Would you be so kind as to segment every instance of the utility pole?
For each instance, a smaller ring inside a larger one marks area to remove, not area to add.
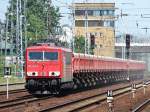
[[[25,35],[24,36],[25,44],[24,42],[25,46],[25,50],[27,48],[28,44],[27,31],[27,20],[26,15],[27,17],[27,12],[25,11],[27,11],[26,7],[27,3],[27,0],[24,0],[24,17],[25,15],[24,20],[25,20],[24,29]]]
[[[72,13],[72,43],[71,41],[72,45],[72,50],[74,53],[75,48],[73,47],[75,47],[74,43],[75,37],[76,36],[75,33],[75,3],[73,2],[71,7],[72,11],[71,15]],[[71,45],[70,44],[70,46],[71,46]]]
[[[24,16],[22,15],[20,15],[20,55],[19,60],[20,58],[19,62],[20,60],[20,67],[21,77],[23,78],[24,77],[23,74],[23,42],[22,29],[22,21]]]
[[[11,34],[10,38],[10,42],[11,46],[10,51],[11,56],[13,56],[13,51],[14,47],[13,42],[14,38],[13,35],[14,31],[13,33],[14,26],[13,21],[13,5],[11,6],[10,19],[10,24],[11,24],[10,28],[11,26],[10,30],[10,34]]]
[[[3,56],[2,55],[2,46],[3,48],[2,41],[2,32],[3,26],[0,22],[0,44],[1,42],[0,47],[0,56]],[[1,57],[1,58],[2,58],[3,57]],[[2,62],[2,61],[1,60],[1,62]]]
[[[19,0],[17,0],[16,5],[16,47],[15,45],[16,49],[16,65],[14,66],[18,66],[17,65],[19,66],[18,57],[19,47],[18,43],[19,41]],[[16,71],[16,74],[14,75],[18,75],[17,72],[18,70],[14,70]],[[19,68],[20,67],[18,67],[18,68]]]
[[[51,20],[50,9],[51,11],[51,0],[48,0],[48,4],[46,5],[48,5],[47,12],[47,24],[48,34],[48,38],[50,36],[50,32]]]
[[[0,57],[2,54],[2,29],[0,27]]]
[[[6,17],[6,21],[5,34],[5,56],[4,63],[4,67],[6,67],[6,62],[7,50],[7,45],[8,33],[8,17],[9,15],[7,13]]]
[[[145,27],[140,29],[145,29],[146,35],[149,28],[150,29],[149,27]]]
[[[85,13],[85,54],[87,54],[88,53],[89,55],[89,44],[88,43],[90,42],[87,43],[87,40],[89,40],[88,37],[88,15],[87,8],[86,6]],[[88,50],[87,48],[87,44],[88,44]],[[87,2],[87,0],[86,0],[86,4]]]
[[[17,14],[16,27],[16,49],[17,53],[16,51],[17,57],[17,63],[18,69],[17,67],[18,72],[22,78],[24,77],[23,74],[23,48],[24,50],[23,45],[23,41],[22,28],[23,24],[22,23],[24,15],[22,15],[22,0],[17,0],[17,7],[16,5],[17,9],[17,12],[16,10]]]

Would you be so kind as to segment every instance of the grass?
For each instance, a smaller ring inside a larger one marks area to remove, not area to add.
[[[14,67],[12,67],[12,74],[10,78],[9,79],[9,83],[20,83],[25,82],[25,81],[24,77],[23,79],[20,77],[15,75],[14,72]],[[3,68],[4,67],[0,66],[0,84],[6,84],[6,78],[4,76],[3,72]]]
[[[25,79],[20,78],[15,76],[11,76],[9,79],[9,83],[13,84],[14,83],[21,83],[25,82]],[[6,84],[6,77],[5,79],[3,75],[3,78],[1,75],[0,80],[0,86],[2,84]]]
[[[9,79],[9,83],[20,83],[25,82],[25,79],[22,79],[22,78],[15,75],[15,65],[13,64],[10,65],[12,73],[10,78]],[[4,78],[4,72],[3,74],[4,70],[4,66],[3,61],[4,63],[4,57],[0,56],[0,84],[6,84],[6,78]]]

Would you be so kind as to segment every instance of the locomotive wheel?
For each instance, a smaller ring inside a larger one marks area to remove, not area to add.
[[[74,83],[74,87],[77,88],[81,88],[81,84],[79,79],[78,78],[75,78],[73,79]]]
[[[91,82],[89,78],[86,79],[86,80],[88,87],[91,87],[92,86]]]
[[[86,88],[88,85],[85,80],[86,79],[82,79],[83,86]]]

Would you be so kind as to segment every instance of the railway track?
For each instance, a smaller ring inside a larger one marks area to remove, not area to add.
[[[15,90],[9,90],[9,94],[19,93],[22,92],[26,92],[26,89],[17,89]],[[6,91],[2,91],[1,90],[0,95],[5,95],[6,93]]]
[[[24,86],[25,83],[16,83],[12,84],[9,84],[9,94],[12,94],[20,92],[24,92],[27,91],[23,88],[18,87],[20,88],[19,89],[15,89],[18,88],[15,86]],[[2,95],[6,94],[6,84],[1,84],[0,87],[0,95]]]
[[[77,111],[81,109],[86,108],[89,106],[99,104],[101,101],[106,100],[106,92],[103,92],[103,93],[95,95],[89,97],[89,96],[83,99],[83,97],[79,99],[75,100],[77,99],[71,100],[71,99],[69,100],[65,99],[67,100],[61,103],[62,104],[58,103],[60,104],[51,105],[44,107],[43,108],[44,104],[44,103],[54,101],[51,99],[52,97],[56,100],[58,100],[60,99],[56,97],[56,98],[52,96],[41,98],[36,98],[31,95],[27,95],[22,97],[19,97],[16,99],[11,100],[7,101],[1,101],[0,104],[0,111],[2,111],[6,109],[7,110],[8,108],[12,109],[10,108],[16,107],[21,109],[22,107],[23,106],[24,106],[29,103],[31,103],[30,107],[31,106],[33,106],[31,105],[35,103],[39,104],[38,103],[42,104],[39,110],[40,112],[55,111],[53,112],[63,111],[61,110],[66,111]],[[114,95],[122,94],[126,92],[131,90],[131,87],[129,86],[125,86],[127,87],[123,87],[119,89],[114,90]],[[138,84],[137,88],[141,87],[142,85],[143,84]],[[47,108],[48,107],[50,108]]]
[[[40,98],[33,97],[32,95],[28,95],[28,96],[21,98],[7,101],[4,101],[0,102],[0,109],[3,109],[15,106],[18,106],[33,102],[44,100],[52,97],[53,96],[51,96]]]
[[[9,86],[14,85],[21,85],[26,83],[11,83],[13,84],[9,84]],[[7,85],[5,84],[0,84],[0,87],[5,86]]]
[[[150,103],[150,99],[147,100],[140,105],[131,112],[140,112],[146,108]]]
[[[0,108],[5,106],[2,105],[9,105],[10,103],[17,102],[21,101],[23,97],[23,100],[29,99],[34,97],[31,95],[26,95],[28,96],[24,96],[16,99],[4,101],[0,101]]]
[[[24,83],[16,83],[14,84],[10,84],[9,87],[9,92],[8,92],[10,97],[9,100],[18,99],[19,97],[23,97],[29,94],[28,93],[27,91],[24,87]],[[7,101],[9,99],[4,98],[7,93],[6,89],[6,85],[0,85],[0,100],[1,98],[0,103],[1,105],[1,102]]]
[[[88,107],[99,104],[103,101],[106,100],[107,93],[106,92],[104,93],[99,94],[92,96],[88,97],[79,99],[73,101],[69,101],[59,105],[56,105],[52,107],[44,108],[46,109],[42,109],[38,112],[60,112],[58,111],[72,112],[79,111]],[[128,87],[124,87],[120,89],[114,90],[113,93],[114,96],[120,95],[128,92],[131,91],[131,87],[127,86]],[[142,87],[142,84],[138,84],[137,87],[138,88]]]

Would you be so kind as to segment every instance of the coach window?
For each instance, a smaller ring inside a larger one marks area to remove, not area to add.
[[[66,53],[66,65],[70,65],[71,63],[71,53]]]
[[[53,60],[51,61],[55,60],[58,60],[58,52],[44,52],[44,60]]]
[[[43,60],[43,52],[29,52],[29,60]]]

